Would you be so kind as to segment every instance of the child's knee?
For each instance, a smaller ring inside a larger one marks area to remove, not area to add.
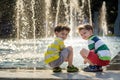
[[[82,50],[81,48],[80,54],[82,54],[86,53],[86,49],[84,47]]]
[[[73,48],[70,46],[66,47],[71,51],[73,51]]]
[[[80,52],[80,55],[84,58],[86,58],[88,56],[89,52],[88,50],[83,48]]]

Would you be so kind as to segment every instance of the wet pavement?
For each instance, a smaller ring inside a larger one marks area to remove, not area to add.
[[[120,80],[120,52],[119,54],[115,56],[111,62],[111,64],[106,67],[102,68],[105,70],[102,72],[85,72],[80,69],[79,68],[79,72],[72,73],[68,73],[65,69],[61,70],[63,71],[59,73],[53,73],[51,69],[47,69],[31,68],[22,68],[24,69],[20,68],[0,68],[0,80],[65,80],[63,79],[70,80]]]
[[[81,70],[79,72],[71,73],[66,72],[66,70],[62,70],[62,72],[58,73],[53,73],[52,70],[33,70],[19,69],[21,70],[17,69],[4,69],[6,70],[2,69],[4,70],[0,70],[0,80],[48,80],[46,79],[53,80],[61,80],[65,79],[70,80],[120,80],[120,70],[106,70],[102,72],[85,72]]]

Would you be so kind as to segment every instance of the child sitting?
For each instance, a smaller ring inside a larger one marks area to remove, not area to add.
[[[78,70],[78,68],[74,66],[73,66],[72,62],[73,64],[73,50],[71,46],[65,47],[64,42],[64,41],[67,37],[69,32],[70,32],[70,28],[66,26],[59,25],[57,26],[56,26],[54,30],[55,36],[56,36],[54,40],[48,47],[47,51],[45,53],[45,63],[49,64],[49,66],[53,68],[53,72],[61,72],[61,70],[60,66],[64,61],[68,61],[67,72],[77,72]]]
[[[102,40],[97,37],[98,36],[93,35],[93,29],[91,25],[85,24],[83,25],[81,25],[78,27],[78,31],[82,38],[86,40],[88,40],[88,46],[89,50],[83,48],[80,52],[81,56],[84,58],[84,62],[85,64],[87,63],[91,64],[82,70],[85,70],[83,71],[90,72],[99,72],[103,71],[102,66],[105,66],[109,64],[110,62],[111,57],[109,48],[107,46]]]

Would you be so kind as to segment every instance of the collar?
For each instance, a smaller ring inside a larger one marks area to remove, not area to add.
[[[94,37],[96,36],[92,35],[87,39],[89,40],[93,38]]]

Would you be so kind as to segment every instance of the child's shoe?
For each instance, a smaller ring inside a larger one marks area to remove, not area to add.
[[[95,66],[97,65],[93,66],[90,65],[86,67],[82,70],[84,71],[87,72],[102,72],[103,71],[102,66]]]
[[[98,70],[102,72],[103,71],[102,66],[96,66]]]
[[[78,72],[80,70],[78,68],[72,65],[73,66],[67,66],[67,72]]]
[[[55,67],[54,69],[53,67],[53,72],[61,72],[63,70],[59,67]]]

